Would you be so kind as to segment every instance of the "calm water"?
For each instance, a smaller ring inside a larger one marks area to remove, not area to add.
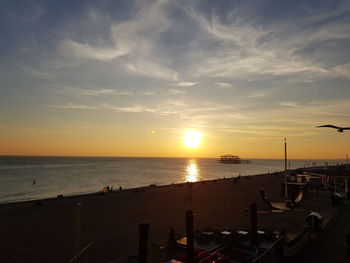
[[[218,164],[217,159],[161,158],[125,158],[113,157],[109,158],[83,157],[4,157],[0,158],[0,203],[32,199],[39,199],[49,197],[55,197],[59,194],[68,195],[83,193],[97,192],[107,185],[112,186],[116,189],[121,185],[124,189],[153,184],[162,185],[181,182],[202,180],[226,177],[251,175],[284,170],[284,160],[252,160],[252,164]],[[315,165],[323,165],[325,161],[333,165],[343,160],[289,160],[290,168],[296,168]]]

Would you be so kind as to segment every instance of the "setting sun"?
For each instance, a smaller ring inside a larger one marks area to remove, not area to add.
[[[201,143],[201,133],[197,131],[190,130],[185,132],[184,141],[184,145],[188,148],[194,149],[199,147]]]

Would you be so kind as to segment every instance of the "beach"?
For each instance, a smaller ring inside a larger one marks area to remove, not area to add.
[[[247,177],[242,177],[237,183],[231,178],[206,181],[188,184],[178,184],[163,186],[152,186],[114,192],[102,195],[98,193],[93,194],[25,202],[4,204],[0,205],[1,262],[68,262],[78,251],[91,242],[91,246],[87,252],[87,262],[128,262],[137,256],[138,242],[138,224],[143,222],[150,223],[149,236],[150,251],[155,251],[165,243],[169,232],[169,228],[173,227],[178,235],[185,235],[185,211],[191,209],[194,214],[194,229],[213,228],[246,229],[250,227],[248,211],[250,203],[257,203],[258,210],[265,211],[270,210],[259,197],[259,189],[263,188],[271,200],[284,200],[280,194],[282,174],[271,175],[267,174]],[[282,230],[290,230],[302,224],[309,210],[304,208],[310,206],[316,211],[321,209],[325,206],[311,200],[305,200],[303,208],[296,212],[280,213],[276,214],[268,212],[259,214],[258,220],[259,228]],[[158,262],[157,255],[150,254],[150,262]]]

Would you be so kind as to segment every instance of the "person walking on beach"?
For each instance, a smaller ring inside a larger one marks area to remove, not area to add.
[[[36,180],[34,180],[32,184],[34,186],[36,184]]]

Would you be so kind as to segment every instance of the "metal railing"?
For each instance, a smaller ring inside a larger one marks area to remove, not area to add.
[[[80,259],[81,261],[81,258],[88,250],[92,245],[93,243],[92,241],[87,245],[72,258],[69,262],[70,263],[74,263],[79,262]]]

